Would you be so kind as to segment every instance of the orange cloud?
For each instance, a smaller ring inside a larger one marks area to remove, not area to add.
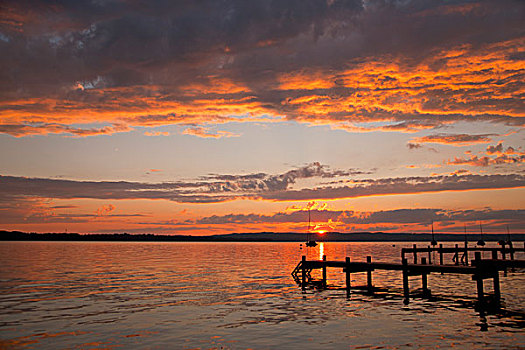
[[[191,135],[203,138],[212,138],[233,137],[238,137],[241,135],[230,132],[226,131],[220,131],[220,130],[214,133],[210,132],[208,128],[200,127],[192,127],[185,129],[182,133],[187,135]]]
[[[507,155],[525,155],[525,152],[521,152],[520,150],[521,148],[516,149],[516,148],[510,146],[508,147],[504,150],[502,141],[501,141],[495,146],[488,146],[485,152],[489,155],[495,154],[500,155],[504,154]]]
[[[146,131],[144,134],[144,135],[149,136],[168,136],[171,134],[168,132],[159,132],[161,131],[150,132]]]
[[[490,136],[493,136],[493,134],[454,134],[436,134],[412,139],[410,144],[430,143],[434,143],[450,145],[459,146],[463,146],[481,143],[487,143],[491,141]]]
[[[504,154],[493,158],[486,156],[479,157],[474,155],[467,159],[459,157],[455,157],[453,161],[448,160],[447,164],[452,165],[466,165],[482,167],[486,167],[490,165],[509,164],[516,164],[525,162],[525,155],[513,157]]]
[[[72,127],[67,125],[52,123],[35,123],[33,124],[21,125],[17,124],[5,125],[0,125],[0,133],[5,133],[17,137],[21,137],[31,135],[43,135],[55,133],[56,134],[69,134],[76,137],[81,137],[99,135],[109,135],[121,132],[128,132],[134,130],[125,124],[117,124],[110,126],[106,126],[99,128],[86,128]]]
[[[523,38],[480,46],[464,44],[445,50],[439,50],[416,64],[407,65],[404,55],[373,58],[363,63],[349,61],[343,71],[308,68],[277,74],[272,81],[260,86],[255,82],[249,87],[241,79],[216,73],[199,80],[177,85],[159,85],[103,86],[50,93],[44,96],[5,98],[0,103],[0,132],[18,136],[51,133],[68,133],[81,136],[128,131],[137,126],[157,126],[179,124],[190,124],[205,128],[209,125],[230,122],[277,121],[290,119],[355,132],[378,131],[413,132],[453,123],[459,120],[472,120],[501,122],[522,127],[525,114],[519,97],[524,91],[518,75],[524,70],[520,61],[508,58],[523,46]],[[71,124],[104,123],[113,126],[84,130],[71,125]],[[201,129],[186,132],[205,137],[232,137],[231,133],[219,133],[213,136]]]
[[[115,210],[115,206],[111,205],[113,204],[108,204],[97,209],[96,211],[96,215],[99,216],[104,216]]]

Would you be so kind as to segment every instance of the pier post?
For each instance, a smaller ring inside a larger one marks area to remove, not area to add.
[[[476,280],[477,288],[478,305],[483,307],[484,303],[484,299],[483,282],[482,272],[481,261],[481,252],[475,252],[475,262],[476,270],[477,270],[474,276]]]
[[[426,297],[430,295],[428,288],[427,273],[422,273],[422,288],[423,296]],[[421,261],[422,265],[426,265],[427,263],[426,258],[422,258]]]
[[[504,241],[502,242],[501,243],[501,259],[503,260],[507,260],[505,249],[505,241]],[[507,277],[507,268],[504,268],[503,271],[503,276]]]
[[[514,260],[514,250],[513,245],[511,240],[510,242],[510,238],[508,242],[509,250],[510,260]],[[513,268],[511,268],[511,271],[513,272],[516,270]]]
[[[464,265],[467,266],[469,265],[468,252],[468,243],[466,240],[464,243]]]
[[[322,287],[325,288],[327,287],[327,276],[326,259],[326,255],[323,255],[322,260],[323,260],[322,275]]]
[[[499,272],[497,268],[496,268],[494,272],[493,280],[494,298],[497,304],[499,305],[501,297],[500,285],[499,278]],[[497,251],[493,251],[493,259],[497,260]]]
[[[417,248],[416,244],[413,244],[413,258],[414,264],[417,264]]]
[[[302,280],[301,287],[302,285],[302,290],[305,291],[306,285],[306,271],[305,267],[306,257],[304,254],[302,257],[302,262],[301,266],[302,270]]]
[[[443,246],[441,243],[439,246],[440,265],[443,265]]]
[[[403,259],[402,261],[403,267],[403,288],[404,298],[403,302],[406,306],[409,302],[409,289],[408,270],[408,266],[407,259]]]
[[[347,297],[350,297],[351,280],[350,279],[350,257],[346,257],[345,262],[346,260],[346,283]]]
[[[373,293],[372,276],[372,271],[370,265],[369,268],[367,271],[367,283],[368,293],[372,294]],[[367,263],[370,264],[371,264],[371,256],[367,256]]]
[[[428,246],[428,263],[431,264],[432,264],[432,260],[431,255],[432,257],[431,252],[431,246]]]
[[[455,244],[455,252],[453,260],[455,264],[455,265],[459,265],[459,248],[458,244]]]

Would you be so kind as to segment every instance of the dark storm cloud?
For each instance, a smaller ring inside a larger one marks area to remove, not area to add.
[[[14,55],[3,58],[3,66],[9,68],[5,73],[9,79],[3,83],[27,88],[25,82],[31,78],[34,84],[48,86],[63,82],[90,81],[103,73],[110,85],[116,86],[147,83],[151,78],[161,80],[165,78],[170,80],[189,79],[183,72],[189,68],[192,73],[205,73],[206,66],[215,55],[223,53],[226,49],[233,53],[256,48],[265,43],[277,43],[312,30],[316,26],[321,26],[340,11],[355,11],[361,7],[360,1],[345,1],[329,7],[325,1],[290,0],[286,1],[239,1],[205,1],[193,2],[149,1],[145,2],[127,1],[84,1],[78,2],[58,1],[20,1],[4,2],[5,16],[11,15],[14,21],[3,21],[2,30],[7,40],[2,40],[1,45]],[[169,71],[159,72],[167,67]]]
[[[4,125],[1,132],[19,136],[50,130],[30,128],[35,123],[70,125],[76,122],[125,123],[130,125],[202,124],[219,122],[232,115],[278,115],[304,122],[342,124],[337,127],[355,130],[351,123],[382,120],[394,122],[381,128],[385,131],[417,131],[460,120],[498,122],[523,127],[523,106],[520,96],[524,75],[522,50],[523,46],[525,6],[522,1],[448,1],[318,0],[140,1],[119,1],[3,1],[0,19],[0,61],[0,124]],[[51,132],[68,134],[68,128],[54,128]],[[323,82],[320,86],[308,83],[313,77]]]

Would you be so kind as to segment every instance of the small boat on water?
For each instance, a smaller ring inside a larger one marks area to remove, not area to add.
[[[481,247],[485,246],[485,241],[483,239],[483,234],[482,225],[480,221],[480,240],[478,240],[477,245],[479,246],[483,246]]]
[[[313,240],[309,240],[304,244],[308,247],[313,247],[317,246],[317,242]]]
[[[310,213],[310,209],[308,209],[308,226],[307,235],[307,239],[306,244],[305,242],[306,247],[313,247],[317,246],[317,242],[315,240],[311,240],[310,235],[311,231],[310,226],[311,228],[311,220]]]

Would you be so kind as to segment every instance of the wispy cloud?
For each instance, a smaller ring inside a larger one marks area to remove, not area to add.
[[[488,189],[515,188],[525,186],[525,176],[518,174],[496,175],[446,175],[423,177],[409,177],[370,179],[348,179],[337,186],[332,185],[295,189],[291,188],[299,179],[346,177],[355,175],[356,171],[331,170],[317,162],[307,166],[291,170],[281,174],[271,175],[262,173],[243,175],[210,175],[194,181],[179,182],[147,183],[122,181],[118,182],[100,181],[81,181],[4,176],[0,177],[1,198],[47,198],[64,199],[85,198],[111,200],[126,199],[161,199],[184,203],[212,203],[243,199],[260,199],[272,201],[300,201],[307,200],[353,198],[366,196],[473,190]]]
[[[418,145],[422,143],[434,143],[450,145],[459,146],[463,146],[476,144],[481,143],[488,143],[492,141],[490,137],[493,136],[497,136],[494,134],[436,134],[432,135],[429,135],[412,139],[408,146],[410,149],[410,145]]]
[[[143,135],[150,136],[169,136],[170,134],[169,132],[153,131],[154,132],[147,131],[143,133],[145,134]]]
[[[96,210],[96,215],[99,216],[103,216],[108,214],[114,211],[115,210],[115,206],[111,204],[106,205],[102,206]]]
[[[268,200],[285,201],[323,199],[330,199],[353,198],[366,196],[423,193],[434,192],[508,188],[525,187],[525,178],[523,175],[513,174],[511,175],[476,175],[416,177],[389,178],[360,180],[349,186],[313,188],[314,189],[290,190],[261,194],[261,197]]]
[[[402,230],[414,232],[428,232],[430,223],[434,223],[436,229],[442,229],[446,232],[463,230],[463,224],[470,225],[476,225],[481,220],[493,228],[502,228],[509,225],[515,228],[523,228],[525,224],[524,216],[525,211],[520,209],[495,210],[490,208],[471,210],[456,210],[436,208],[421,208],[417,209],[405,209],[370,211],[337,210],[323,209],[312,209],[310,215],[314,229],[345,232],[366,230],[371,231],[377,230],[390,231]],[[238,214],[212,215],[194,219],[159,221],[144,221],[140,224],[150,227],[161,227],[181,231],[190,229],[197,230],[213,228],[215,230],[234,227],[238,230],[261,230],[265,228],[272,228],[280,232],[298,231],[303,232],[308,221],[308,211],[304,209],[300,210],[280,212],[269,214]]]
[[[234,137],[239,137],[240,135],[241,134],[236,134],[231,132],[218,130],[220,131],[212,132],[208,128],[200,127],[196,126],[198,127],[192,127],[188,128],[183,131],[183,134],[197,136],[197,137],[206,138],[211,138]]]
[[[98,128],[93,127],[89,128],[72,127],[72,126],[54,123],[32,123],[30,124],[6,124],[0,125],[0,133],[5,133],[13,136],[20,137],[31,135],[62,134],[67,134],[78,137],[101,135],[108,135],[121,132],[128,132],[133,129],[127,125],[121,123],[110,126],[105,126]]]

